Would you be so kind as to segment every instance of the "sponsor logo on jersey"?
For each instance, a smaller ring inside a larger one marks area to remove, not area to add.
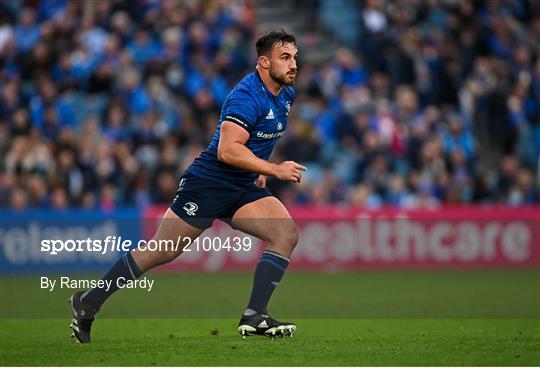
[[[256,135],[256,137],[264,139],[272,139],[280,137],[284,134],[284,132],[270,133],[257,132]]]
[[[233,116],[229,115],[227,115],[224,120],[226,120],[237,123],[238,124],[245,128],[248,128],[248,125],[241,120]]]
[[[272,111],[271,107],[266,117],[266,119],[274,119],[275,117],[273,110]]]

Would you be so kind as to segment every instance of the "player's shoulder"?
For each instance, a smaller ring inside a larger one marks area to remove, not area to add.
[[[260,105],[261,101],[261,94],[256,83],[253,79],[253,72],[244,77],[230,92],[227,97],[226,102],[227,103],[233,102],[243,104],[251,104],[256,106]]]
[[[254,72],[245,76],[236,86],[231,93],[243,94],[251,97],[255,99],[258,99],[264,96],[264,88],[260,83],[257,76]]]

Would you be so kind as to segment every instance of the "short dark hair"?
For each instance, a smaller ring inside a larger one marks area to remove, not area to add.
[[[276,44],[280,44],[291,43],[296,46],[296,41],[295,36],[286,32],[283,28],[279,31],[272,31],[260,37],[256,42],[256,48],[258,56],[264,55],[268,55],[268,54]]]

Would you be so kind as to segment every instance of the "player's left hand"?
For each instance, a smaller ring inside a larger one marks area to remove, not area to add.
[[[266,176],[264,175],[258,175],[260,176],[256,179],[255,184],[260,188],[264,188],[266,185]]]

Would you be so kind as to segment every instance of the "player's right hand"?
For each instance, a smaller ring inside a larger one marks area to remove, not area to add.
[[[297,163],[293,161],[285,161],[276,166],[274,177],[280,180],[287,181],[291,181],[297,183],[301,182],[302,175],[301,171],[306,171],[307,169],[306,167]]]

